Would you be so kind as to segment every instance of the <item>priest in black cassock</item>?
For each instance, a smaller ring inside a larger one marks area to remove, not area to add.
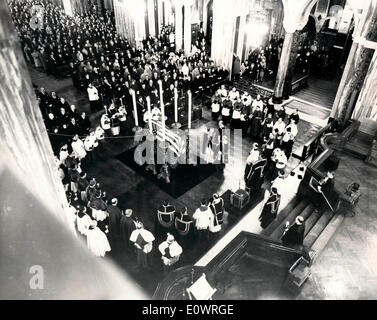
[[[278,211],[280,203],[280,199],[281,197],[276,188],[272,187],[271,190],[270,194],[265,204],[264,205],[262,212],[259,218],[259,220],[261,223],[261,227],[264,229],[276,218]]]
[[[127,251],[131,251],[132,248],[130,240],[130,237],[132,233],[136,228],[136,223],[135,218],[134,218],[132,209],[128,209],[124,211],[126,212],[122,212],[122,215],[120,219],[120,228],[121,236],[125,245]]]
[[[251,191],[251,193],[259,192],[264,181],[264,170],[267,163],[267,159],[262,155],[264,154],[259,154],[257,159],[254,161],[248,161],[245,169],[244,178],[246,187],[248,187]],[[258,146],[255,148],[259,148]]]
[[[303,245],[305,230],[304,218],[301,216],[297,216],[293,225],[290,226],[288,221],[286,227],[281,239],[283,243],[287,244],[296,245]]]
[[[107,211],[109,215],[109,235],[112,241],[113,241],[121,236],[120,227],[121,211],[118,206],[118,199],[114,197],[111,201],[111,205],[107,207]]]
[[[157,209],[156,223],[155,230],[158,232],[164,232],[164,233],[172,227],[174,223],[174,221],[176,210],[174,206],[170,204],[169,200],[165,200],[160,206],[158,210]]]

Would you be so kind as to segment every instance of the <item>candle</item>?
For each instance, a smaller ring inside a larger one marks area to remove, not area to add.
[[[191,129],[191,120],[192,104],[192,95],[190,90],[188,90],[188,129]]]
[[[146,97],[147,105],[147,109],[149,117],[148,116],[149,130],[150,134],[153,134],[152,125],[152,115],[151,110],[150,97],[148,96]]]
[[[135,91],[131,89],[130,92],[130,93],[132,96],[133,105],[134,111],[135,127],[138,127],[139,125],[138,121],[138,117],[136,101],[136,96]]]
[[[166,131],[165,122],[165,108],[163,102],[161,105],[162,124],[163,136],[163,142],[165,142],[166,137],[166,133],[165,129]]]
[[[175,123],[178,123],[178,95],[177,88],[174,88],[174,98],[175,114]]]
[[[162,110],[163,100],[163,95],[162,82],[163,81],[159,80],[158,81],[160,96],[160,106]]]

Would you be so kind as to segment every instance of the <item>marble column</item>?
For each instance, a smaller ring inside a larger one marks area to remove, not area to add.
[[[191,32],[191,1],[186,1],[185,6],[184,28],[184,51],[187,56],[191,51],[191,39],[192,35]]]
[[[68,16],[73,16],[74,12],[74,10],[71,0],[63,0],[63,6],[65,14],[70,15]]]
[[[289,64],[292,45],[293,43],[294,33],[290,33],[286,32],[284,40],[283,47],[281,53],[277,75],[275,83],[274,92],[273,103],[279,104],[283,102],[283,91]]]
[[[287,72],[283,88],[283,97],[284,99],[288,99],[291,93],[291,89],[294,72],[296,63],[297,56],[300,39],[300,31],[296,31],[293,35],[293,39],[290,54]]]
[[[118,34],[127,39],[131,46],[136,47],[145,37],[146,32],[145,27],[145,7],[146,3],[143,1],[125,0],[114,0],[114,13],[115,17],[116,27]]]
[[[149,28],[148,32],[150,36],[154,36],[156,35],[155,26],[154,7],[154,0],[146,0],[146,4],[148,16],[148,28]]]
[[[183,23],[182,8],[182,4],[176,2],[175,7],[175,42],[176,50],[178,51],[182,49],[183,39],[182,40],[183,28]]]
[[[350,51],[340,84],[336,95],[331,113],[331,117],[337,119],[342,124],[346,123],[353,113],[357,101],[361,101],[363,97],[359,96],[369,69],[369,66],[372,60],[376,46],[375,42],[377,39],[377,31],[375,27],[377,23],[377,5],[376,1],[370,1],[364,9],[361,17],[353,36],[353,44]],[[359,110],[357,114],[362,114]],[[361,103],[359,102],[359,108]]]
[[[104,0],[96,0],[96,2],[97,12],[98,16],[102,16],[104,15],[104,11],[105,7]]]
[[[358,120],[361,122],[360,131],[374,136],[377,130],[377,67],[377,49],[375,51],[366,76],[365,79],[364,84],[361,90],[352,115],[352,119]]]
[[[311,10],[318,0],[302,0],[298,1],[294,0],[282,0],[283,3],[284,15],[283,25],[285,30],[285,37],[281,55],[275,84],[273,102],[279,105],[283,100],[283,94],[284,84],[286,80],[289,64],[292,46],[294,38],[294,33],[298,30],[302,30],[307,23]]]
[[[65,211],[68,206],[63,186],[57,170],[52,149],[34,91],[26,63],[10,15],[6,1],[0,1],[0,75],[1,79],[0,94],[0,155],[1,167],[7,167],[19,177],[29,191],[36,197],[69,228],[74,231],[70,224]]]

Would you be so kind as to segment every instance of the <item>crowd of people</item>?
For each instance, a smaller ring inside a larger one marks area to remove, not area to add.
[[[270,42],[267,46],[263,47],[256,48],[250,51],[249,55],[245,61],[241,63],[240,68],[240,76],[248,78],[254,82],[262,82],[265,78],[269,76],[277,73],[279,62],[283,41],[282,39],[278,40],[272,38]]]
[[[43,87],[36,92],[41,110],[56,158],[56,165],[65,189],[69,205],[70,223],[86,239],[88,247],[96,256],[105,256],[112,248],[116,241],[120,240],[129,254],[136,252],[137,262],[141,267],[148,267],[148,255],[152,252],[155,235],[145,227],[141,219],[134,215],[132,209],[121,209],[116,198],[110,200],[95,177],[89,177],[87,173],[97,155],[103,152],[103,141],[106,136],[120,134],[112,130],[119,127],[124,132],[127,115],[132,114],[133,98],[131,92],[135,92],[141,122],[147,110],[147,96],[153,109],[159,109],[161,87],[167,116],[173,114],[174,96],[176,90],[181,96],[188,90],[195,92],[215,87],[228,79],[229,72],[221,67],[217,67],[205,51],[204,35],[194,44],[190,56],[175,50],[174,29],[171,25],[162,28],[159,37],[148,37],[135,47],[131,47],[127,40],[117,36],[111,16],[100,18],[92,12],[79,16],[69,17],[62,12],[61,8],[48,1],[28,1],[23,7],[17,0],[10,3],[11,12],[20,38],[26,61],[49,74],[57,75],[59,67],[68,66],[75,88],[86,91],[92,113],[103,112],[99,125],[92,125],[84,111],[80,113],[76,108],[54,92],[47,93]],[[277,213],[279,205],[279,193],[275,183],[284,173],[284,169],[291,154],[296,135],[299,118],[297,110],[287,116],[284,106],[276,112],[274,106],[262,100],[259,94],[254,100],[248,92],[240,92],[235,88],[228,90],[224,84],[215,92],[211,100],[212,117],[223,129],[227,124],[233,129],[242,129],[243,134],[255,142],[248,158],[245,173],[245,184],[250,189],[261,187],[261,177],[272,182],[260,219],[263,228],[267,227]],[[169,202],[162,203],[155,219],[162,212],[173,217],[173,223],[162,233],[167,238],[158,247],[164,269],[168,270],[178,262],[183,250],[175,238],[181,239],[194,230],[200,245],[206,245],[220,233],[224,219],[224,200],[215,193],[210,199],[202,199],[199,208],[190,216],[185,208],[178,212]],[[268,47],[251,52],[246,62],[241,64],[240,74],[256,81],[263,81],[265,75],[276,72],[281,48],[281,42],[273,41]],[[42,27],[32,23],[32,6],[43,3]],[[258,179],[256,173],[263,170]]]
[[[211,111],[213,120],[221,120],[225,125],[229,124],[232,129],[242,129],[243,135],[250,137],[252,141],[259,143],[263,148],[264,152],[269,159],[278,147],[283,152],[288,160],[291,155],[294,142],[298,132],[297,125],[300,119],[297,109],[288,115],[283,105],[279,110],[275,110],[274,105],[264,101],[259,94],[254,100],[247,91],[243,92],[239,92],[235,87],[227,91],[225,84],[221,86],[212,97]]]
[[[251,50],[246,60],[240,63],[240,66],[235,68],[240,71],[238,75],[249,79],[253,82],[263,82],[267,77],[276,76],[279,64],[280,57],[283,45],[284,39],[278,39],[272,38],[268,45]],[[311,74],[320,75],[324,67],[326,67],[331,61],[331,55],[328,48],[319,45],[316,40],[307,40],[304,42],[298,42],[295,65],[293,71],[297,74]]]
[[[113,52],[122,43],[118,43],[119,38],[116,34],[114,19],[107,10],[104,17],[100,17],[96,15],[94,10],[90,10],[83,15],[75,15],[72,17],[64,13],[63,9],[54,3],[46,0],[34,0],[29,2],[14,1],[10,1],[9,6],[15,27],[19,37],[24,54],[25,60],[36,68],[49,74],[57,76],[62,69],[61,67],[68,67],[68,63],[74,63],[94,58],[102,54]]]

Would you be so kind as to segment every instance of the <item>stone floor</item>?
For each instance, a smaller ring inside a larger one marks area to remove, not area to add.
[[[371,168],[359,161],[346,156],[342,156],[337,181],[343,181],[344,185],[361,175],[363,197],[359,204],[363,212],[354,218],[347,219],[339,233],[319,258],[313,269],[313,276],[307,283],[299,298],[306,299],[359,298],[376,297],[377,283],[375,274],[376,256],[372,248],[376,241],[375,207],[372,206],[372,190],[376,190],[376,180],[369,183],[367,177],[376,176],[376,169]],[[239,187],[242,176],[245,161],[252,142],[245,138],[241,149],[231,155],[229,164],[225,167],[223,174],[216,173],[199,184],[177,199],[173,199],[154,184],[137,174],[114,157],[132,146],[132,139],[105,139],[104,144],[105,152],[99,157],[89,173],[97,178],[107,192],[109,197],[119,197],[120,208],[132,208],[136,214],[143,220],[149,229],[154,230],[154,219],[156,210],[163,200],[169,199],[178,209],[186,205],[191,215],[198,206],[201,198],[208,197],[215,192],[222,193],[229,189],[235,190]],[[70,79],[56,80],[31,69],[31,76],[34,83],[39,86],[44,86],[47,91],[55,91],[70,103],[75,103],[79,110],[88,111],[89,109],[85,94],[73,88]],[[160,268],[155,268],[146,272],[139,272],[135,267],[134,258],[126,254],[120,244],[116,242],[110,255],[119,265],[136,279],[151,294],[162,275]],[[319,130],[321,126],[301,120],[299,128],[300,136],[294,148],[299,148],[314,134]],[[184,253],[181,264],[194,264],[207,249],[184,244]],[[209,119],[209,110],[204,110],[203,119],[194,123],[192,128],[200,132],[205,130],[207,125],[213,125]],[[292,169],[299,163],[291,157],[288,169]],[[342,296],[339,282],[349,286]],[[156,264],[160,264],[158,254],[151,258]],[[99,115],[94,115],[90,118],[94,124],[97,120]],[[368,226],[368,232],[360,232],[364,226]]]
[[[347,217],[342,225],[312,267],[312,275],[304,286],[298,299],[377,299],[377,208],[376,201],[377,179],[377,168],[366,164],[363,161],[344,154],[339,154],[340,164],[336,174],[337,187],[344,190],[352,181],[360,182],[362,195],[359,202],[359,213],[354,217]]]

